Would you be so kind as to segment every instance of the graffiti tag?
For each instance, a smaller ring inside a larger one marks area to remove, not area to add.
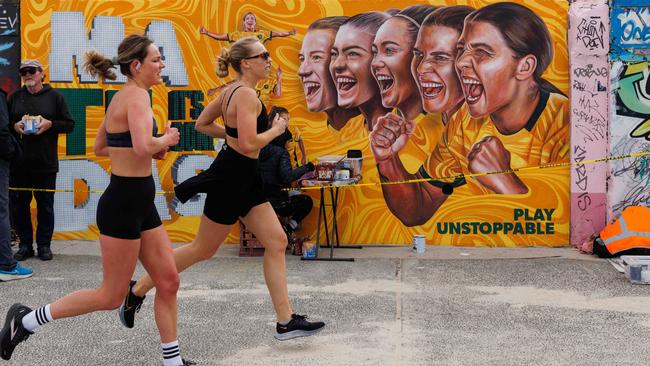
[[[603,40],[605,32],[605,26],[601,20],[599,16],[595,16],[588,20],[583,18],[577,28],[578,32],[577,39],[582,42],[585,47],[591,50],[600,48],[604,48],[604,44]]]
[[[582,77],[591,78],[595,75],[596,76],[607,76],[607,71],[608,73],[607,67],[604,67],[594,68],[592,64],[589,64],[584,67],[578,67],[574,69],[574,75],[577,77]]]
[[[623,12],[619,14],[617,18],[620,22],[620,28],[618,36],[622,42],[620,44],[642,44],[650,42],[650,8],[644,7],[646,8],[628,8]]]

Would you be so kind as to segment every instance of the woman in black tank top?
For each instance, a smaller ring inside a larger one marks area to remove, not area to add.
[[[183,203],[199,192],[207,192],[203,214],[195,241],[174,251],[177,267],[180,272],[195,263],[211,258],[230,232],[233,224],[240,219],[265,247],[264,270],[265,279],[275,309],[277,321],[275,338],[282,340],[314,334],[324,327],[324,322],[308,322],[304,316],[293,313],[288,297],[285,252],[288,240],[273,209],[265,197],[257,166],[259,150],[285,131],[288,122],[278,115],[267,130],[266,109],[258,99],[254,88],[257,82],[267,77],[270,69],[270,57],[264,46],[256,38],[245,38],[236,42],[231,50],[223,49],[218,61],[217,74],[222,77],[228,75],[228,64],[237,72],[237,80],[216,99],[209,104],[196,121],[196,130],[213,137],[226,138],[226,143],[209,169],[177,186],[176,197]],[[154,286],[148,275],[138,280],[133,289],[132,299],[139,299]],[[225,127],[214,122],[219,117],[223,118]]]

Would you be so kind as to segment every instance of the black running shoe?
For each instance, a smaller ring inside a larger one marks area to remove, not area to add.
[[[321,331],[326,324],[323,322],[310,322],[306,320],[307,316],[302,315],[292,314],[292,320],[286,325],[276,324],[276,333],[274,337],[279,340],[287,340],[298,337],[310,336]]]
[[[119,314],[121,322],[125,327],[130,328],[134,328],[134,322],[135,314],[139,311],[146,296],[139,297],[132,292],[134,286],[137,282],[132,280],[130,283],[128,292],[123,303],[122,304],[119,309]]]
[[[32,311],[29,307],[16,303],[10,307],[3,327],[0,333],[0,357],[5,360],[10,360],[10,359],[15,348],[20,342],[27,340],[29,336],[34,333],[25,329],[22,323],[23,317]]]

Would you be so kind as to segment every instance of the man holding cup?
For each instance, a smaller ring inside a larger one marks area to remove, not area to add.
[[[38,249],[38,255],[41,260],[52,260],[50,246],[54,225],[54,191],[56,184],[56,175],[58,171],[58,134],[72,132],[75,123],[70,114],[63,95],[42,82],[45,77],[41,63],[36,60],[25,60],[20,64],[19,71],[24,85],[9,97],[9,117],[16,135],[23,145],[23,162],[12,167],[11,178],[11,186],[21,189],[12,193],[12,203],[15,209],[14,226],[20,240],[19,250],[15,255],[16,260],[21,261],[34,256],[33,244],[34,238],[31,220],[30,205],[32,197],[36,199],[37,209],[37,218],[36,241]]]

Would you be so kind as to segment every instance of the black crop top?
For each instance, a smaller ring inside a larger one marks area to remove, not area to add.
[[[126,148],[131,148],[133,147],[131,135],[130,130],[126,130],[128,131],[112,133],[106,132],[106,139],[108,148],[109,147]],[[157,136],[158,131],[156,122],[154,117],[153,122],[152,135]]]
[[[265,132],[268,128],[268,117],[266,109],[264,103],[260,103],[262,104],[262,108],[259,115],[257,117],[257,133],[259,134]],[[228,126],[225,122],[225,114],[227,113],[227,109],[230,102],[237,89],[241,87],[241,85],[234,89],[229,98],[227,102],[224,114],[224,119],[225,131],[227,135],[234,138],[238,138],[238,132],[236,127],[232,127]]]

